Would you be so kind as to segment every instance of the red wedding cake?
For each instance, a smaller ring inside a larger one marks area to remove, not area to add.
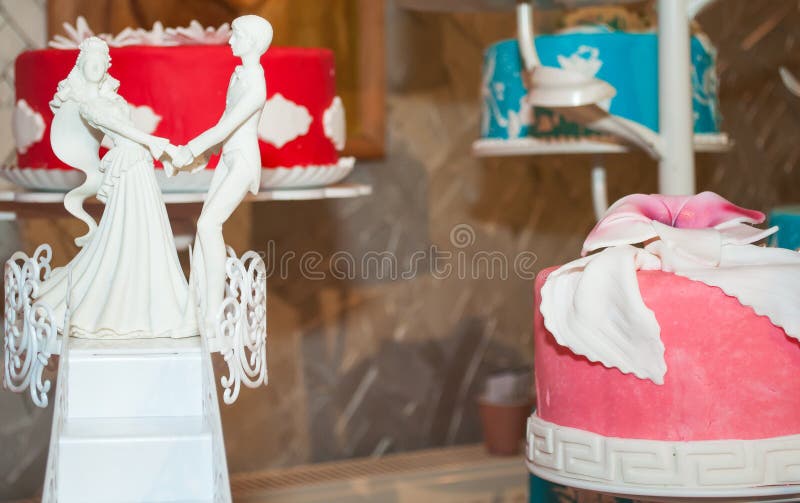
[[[733,498],[794,497],[800,495],[800,393],[796,379],[800,372],[800,253],[753,244],[777,230],[750,226],[764,221],[764,214],[735,206],[714,193],[705,193],[690,197],[630,195],[614,204],[585,241],[583,258],[542,272],[536,281],[535,354],[537,409],[529,420],[527,458],[531,470],[542,478],[580,488],[644,497],[713,497],[730,502]]]
[[[112,62],[110,74],[121,82],[119,93],[131,106],[134,123],[145,132],[168,138],[175,144],[183,144],[216,123],[225,108],[225,90],[238,61],[227,44],[230,32],[227,25],[214,29],[204,29],[196,22],[187,28],[164,29],[158,24],[151,30],[127,30],[116,36],[100,35],[109,43]],[[341,100],[336,96],[334,56],[330,49],[273,47],[260,59],[266,73],[268,96],[258,131],[262,163],[262,188],[285,188],[320,186],[338,182],[353,169],[353,159],[338,157],[345,143],[345,116]],[[76,27],[66,26],[69,37],[56,37],[48,49],[23,52],[15,62],[16,105],[12,126],[17,148],[17,166],[5,169],[3,174],[17,184],[37,190],[67,190],[81,183],[84,175],[60,162],[53,152],[49,140],[49,129],[53,115],[48,104],[58,84],[74,66],[78,42],[93,34],[80,18]],[[166,191],[206,190],[217,159],[212,158],[205,172],[167,178],[159,171],[159,182]]]

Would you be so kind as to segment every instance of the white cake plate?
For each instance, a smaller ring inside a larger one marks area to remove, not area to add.
[[[541,139],[529,137],[524,138],[503,140],[499,139],[480,139],[475,141],[472,146],[473,154],[478,157],[494,157],[517,156],[575,154],[603,154],[624,153],[637,150],[613,138],[614,137],[602,137],[565,139]],[[733,145],[733,141],[724,133],[718,134],[702,134],[694,136],[694,147],[696,152],[705,153],[720,153],[729,151]]]
[[[310,166],[266,168],[262,169],[261,190],[284,189],[313,188],[322,187],[338,183],[348,176],[354,168],[355,159],[351,157],[340,158],[336,165],[328,166]],[[31,191],[64,193],[80,185],[86,177],[79,171],[75,170],[23,168],[15,166],[3,166],[0,170],[0,176],[20,187]],[[205,170],[192,174],[182,173],[170,178],[166,177],[163,170],[155,170],[157,181],[163,193],[207,192],[214,170]]]
[[[272,190],[262,190],[257,195],[249,194],[244,201],[282,201],[350,198],[370,195],[373,191],[371,186],[360,184],[339,184],[326,187]],[[0,205],[4,206],[25,205],[63,205],[64,194],[57,192],[12,190],[0,191]],[[163,193],[164,202],[168,205],[177,204],[196,204],[204,202],[207,194],[202,192]]]

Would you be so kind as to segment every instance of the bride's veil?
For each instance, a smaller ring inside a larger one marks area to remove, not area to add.
[[[68,212],[85,223],[89,228],[87,233],[74,240],[79,247],[84,245],[98,226],[93,217],[87,213],[83,207],[84,200],[96,194],[102,180],[102,176],[99,170],[100,164],[99,148],[103,133],[87,124],[80,114],[80,105],[75,96],[79,91],[78,89],[68,89],[73,72],[60,86],[52,104],[54,111],[54,118],[51,125],[50,140],[55,155],[64,163],[85,173],[87,177],[82,184],[65,195],[64,206]]]

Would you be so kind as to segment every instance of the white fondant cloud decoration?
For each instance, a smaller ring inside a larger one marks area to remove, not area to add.
[[[162,118],[161,116],[155,113],[153,109],[146,105],[139,106],[129,105],[131,109],[131,118],[136,128],[148,134],[152,134],[156,129]],[[113,141],[107,136],[103,138],[101,145],[109,149],[113,147]]]
[[[337,96],[333,100],[322,117],[322,124],[325,129],[325,134],[333,143],[337,150],[342,150],[347,139],[347,120],[345,119],[344,106],[341,98]]]
[[[15,142],[17,151],[22,154],[26,153],[29,147],[42,140],[46,128],[44,120],[41,114],[32,109],[26,101],[21,99],[17,103],[12,115],[12,132]]]
[[[224,45],[230,37],[231,31],[229,24],[225,23],[217,28],[205,27],[193,19],[188,27],[165,28],[161,22],[156,22],[151,30],[126,28],[117,34],[95,34],[84,17],[79,16],[74,26],[68,23],[62,24],[67,35],[55,35],[48,45],[53,48],[60,49],[76,49],[82,41],[89,37],[96,36],[104,40],[111,47],[119,47],[135,45],[158,46],[193,45]]]
[[[286,98],[281,93],[277,93],[266,101],[258,127],[258,135],[260,139],[277,147],[281,148],[289,142],[308,133],[311,124],[313,120],[311,115],[306,108]]]
[[[346,142],[346,121],[345,112],[341,98],[336,96],[329,107],[325,111],[323,117],[323,123],[325,134],[332,142],[338,151],[343,150]]]

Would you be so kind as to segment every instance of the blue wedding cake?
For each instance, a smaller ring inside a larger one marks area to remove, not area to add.
[[[612,114],[634,121],[657,132],[659,127],[658,68],[658,36],[654,31],[632,32],[619,31],[605,26],[579,26],[558,33],[538,36],[535,40],[536,49],[543,65],[574,70],[606,81],[616,88],[617,94],[608,102],[598,104]],[[495,43],[486,50],[483,66],[482,94],[483,104],[481,130],[481,140],[497,141],[530,138],[553,140],[594,137],[598,134],[547,109],[530,106],[526,101],[527,91],[524,80],[524,69],[517,40],[512,39]],[[720,118],[716,69],[716,50],[703,34],[694,34],[691,39],[691,80],[694,115],[694,131],[696,135],[717,135],[720,131]]]
[[[769,213],[769,226],[779,226],[778,232],[772,235],[770,239],[770,245],[773,246],[795,250],[800,250],[800,206],[790,206],[776,207]]]

